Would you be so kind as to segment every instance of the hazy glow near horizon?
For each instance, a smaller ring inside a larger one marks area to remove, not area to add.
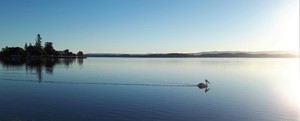
[[[51,41],[58,50],[69,48],[72,51],[77,51],[107,53],[142,53],[177,52],[221,51],[263,51],[278,50],[299,51],[299,0],[196,0],[176,0],[172,1],[164,0],[93,0],[86,1],[82,0],[29,0],[25,1],[13,0],[1,0],[0,3],[0,48],[7,46],[24,46],[25,41],[34,43],[36,35],[39,33],[43,36],[43,42]]]

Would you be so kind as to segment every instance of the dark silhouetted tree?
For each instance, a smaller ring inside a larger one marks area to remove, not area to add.
[[[83,56],[83,52],[81,51],[80,50],[77,54],[77,56]]]
[[[38,34],[36,39],[36,43],[35,46],[39,48],[43,47],[42,46],[42,40],[41,42],[42,39],[40,35],[41,34]]]
[[[38,34],[36,40],[35,46],[32,46],[31,42],[28,47],[27,45],[27,48],[25,49],[28,55],[33,56],[40,56],[45,55],[45,53],[44,48],[43,50],[41,43],[43,42],[41,41],[42,39],[40,34]]]
[[[53,47],[53,43],[51,42],[46,42],[45,45],[44,50],[46,55],[56,55],[57,54],[55,49]]]
[[[25,50],[23,48],[17,47],[5,47],[7,48],[3,48],[1,52],[1,55],[5,57],[15,56],[19,56],[24,57],[26,54]]]
[[[28,47],[27,43],[25,43],[24,47],[25,51]]]
[[[69,53],[69,49],[67,49],[63,51],[64,56],[65,55],[68,55]]]
[[[28,48],[26,50],[27,54],[33,56],[39,56],[44,55],[45,51],[44,53],[44,50],[35,46],[28,46]]]

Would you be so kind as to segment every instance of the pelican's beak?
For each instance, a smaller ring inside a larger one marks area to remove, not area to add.
[[[206,81],[210,84],[210,83],[207,79]]]

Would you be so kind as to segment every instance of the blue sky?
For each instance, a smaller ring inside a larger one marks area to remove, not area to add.
[[[299,0],[0,0],[0,48],[7,46],[24,46],[24,42],[28,42],[34,43],[37,33],[41,34],[43,42],[52,41],[56,50],[62,50],[67,48],[75,52],[81,50],[87,53],[155,53],[178,52],[219,51],[258,51],[281,50],[299,50]]]

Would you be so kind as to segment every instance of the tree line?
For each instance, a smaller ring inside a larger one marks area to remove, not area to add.
[[[18,57],[77,57],[82,57],[84,56],[82,51],[80,51],[76,54],[72,52],[69,51],[69,49],[66,49],[62,51],[58,51],[54,49],[53,44],[52,42],[45,42],[44,47],[42,45],[42,38],[40,34],[37,34],[36,41],[34,45],[33,46],[30,42],[29,45],[26,43],[25,42],[24,48],[18,47],[7,47],[7,46],[0,51],[0,57],[13,57],[11,56]]]

